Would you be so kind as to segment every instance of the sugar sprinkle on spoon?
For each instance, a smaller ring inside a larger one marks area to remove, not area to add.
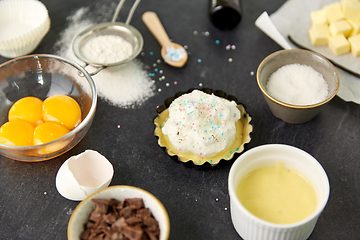
[[[142,19],[145,24],[151,32],[155,37],[162,47],[161,51],[161,55],[165,62],[170,65],[176,67],[180,68],[184,66],[187,61],[188,57],[187,51],[180,45],[171,41],[166,32],[156,13],[149,11],[142,14]]]

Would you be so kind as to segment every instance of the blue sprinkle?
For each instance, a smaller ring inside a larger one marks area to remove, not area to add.
[[[191,55],[191,52],[188,52],[188,55]]]
[[[230,151],[230,154],[234,153],[232,152],[234,151]]]
[[[212,124],[212,121],[210,121],[210,124]]]
[[[200,59],[198,59],[197,62],[200,63],[203,61]]]
[[[238,149],[240,148],[236,148],[236,151],[240,150]]]
[[[210,140],[212,138],[209,137],[208,139]]]
[[[218,40],[215,41],[216,44],[220,44],[220,41]]]
[[[150,52],[150,56],[153,56],[155,54],[152,52]]]
[[[223,135],[223,133],[220,134]]]
[[[156,72],[158,72],[158,69],[156,68],[153,70]]]
[[[207,131],[208,130],[204,130],[205,134]]]
[[[210,163],[214,162],[212,161],[214,160],[209,160]]]

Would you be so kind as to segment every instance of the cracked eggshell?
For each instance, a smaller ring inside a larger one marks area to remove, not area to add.
[[[111,163],[102,155],[96,151],[90,150],[86,150],[86,151],[78,155],[72,157],[65,161],[59,169],[56,178],[56,188],[61,195],[69,200],[80,201],[97,191],[108,187],[112,179],[114,171]]]

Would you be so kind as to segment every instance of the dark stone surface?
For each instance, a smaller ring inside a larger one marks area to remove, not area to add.
[[[160,46],[141,20],[142,13],[149,10],[157,12],[170,37],[176,42],[188,46],[191,54],[185,68],[176,69],[162,63],[160,67],[167,79],[160,82],[155,77],[157,88],[163,89],[140,106],[130,109],[122,109],[110,105],[99,98],[95,119],[88,133],[82,141],[68,153],[49,161],[34,163],[24,163],[0,157],[0,239],[67,239],[67,225],[72,212],[78,204],[61,197],[55,187],[55,176],[62,163],[68,158],[89,149],[97,150],[112,162],[115,172],[111,185],[130,185],[142,188],[152,193],[163,203],[169,214],[171,225],[170,239],[207,239],[240,239],[231,223],[227,185],[228,173],[233,161],[224,162],[213,168],[198,168],[172,160],[157,144],[157,140],[153,134],[153,119],[156,114],[156,107],[163,104],[164,100],[177,92],[199,87],[199,82],[205,87],[222,90],[237,97],[251,115],[254,128],[251,142],[245,146],[245,150],[264,144],[275,143],[288,144],[303,149],[312,155],[322,164],[328,175],[331,187],[330,197],[327,206],[322,214],[310,239],[359,239],[360,233],[360,136],[360,105],[345,102],[336,96],[318,116],[308,123],[297,125],[288,124],[274,117],[267,106],[256,83],[255,73],[260,62],[269,54],[281,48],[253,25],[255,20],[265,9],[270,14],[280,7],[284,1],[280,0],[272,1],[266,0],[242,1],[243,17],[239,26],[230,31],[221,31],[212,26],[208,16],[209,0],[189,1],[159,0],[147,1],[143,0],[136,11],[131,24],[141,32],[145,40],[144,48],[145,56],[138,57],[152,72],[155,61],[160,58]],[[66,28],[66,18],[80,7],[88,6],[93,10],[99,11],[99,4],[116,6],[117,1],[51,0],[44,0],[52,21],[51,29],[34,53],[55,53],[54,43],[60,38],[60,32]],[[128,0],[120,14],[121,22],[125,19],[132,2]],[[235,50],[224,50],[227,44],[237,45]],[[206,30],[211,34],[207,38],[201,34]],[[193,31],[198,31],[198,36],[193,35]],[[220,45],[215,44],[215,40],[220,40]],[[1,63],[9,59],[0,58]],[[227,62],[231,56],[234,62]],[[169,87],[164,86],[166,82],[170,83]],[[148,55],[153,50],[154,56]],[[200,64],[196,59],[203,59]]]

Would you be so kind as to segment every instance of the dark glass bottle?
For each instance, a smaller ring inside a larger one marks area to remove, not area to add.
[[[209,0],[211,1],[210,12],[210,18],[212,23],[217,27],[221,29],[232,29],[238,25],[241,20],[242,16],[241,6],[240,4],[240,0]]]

